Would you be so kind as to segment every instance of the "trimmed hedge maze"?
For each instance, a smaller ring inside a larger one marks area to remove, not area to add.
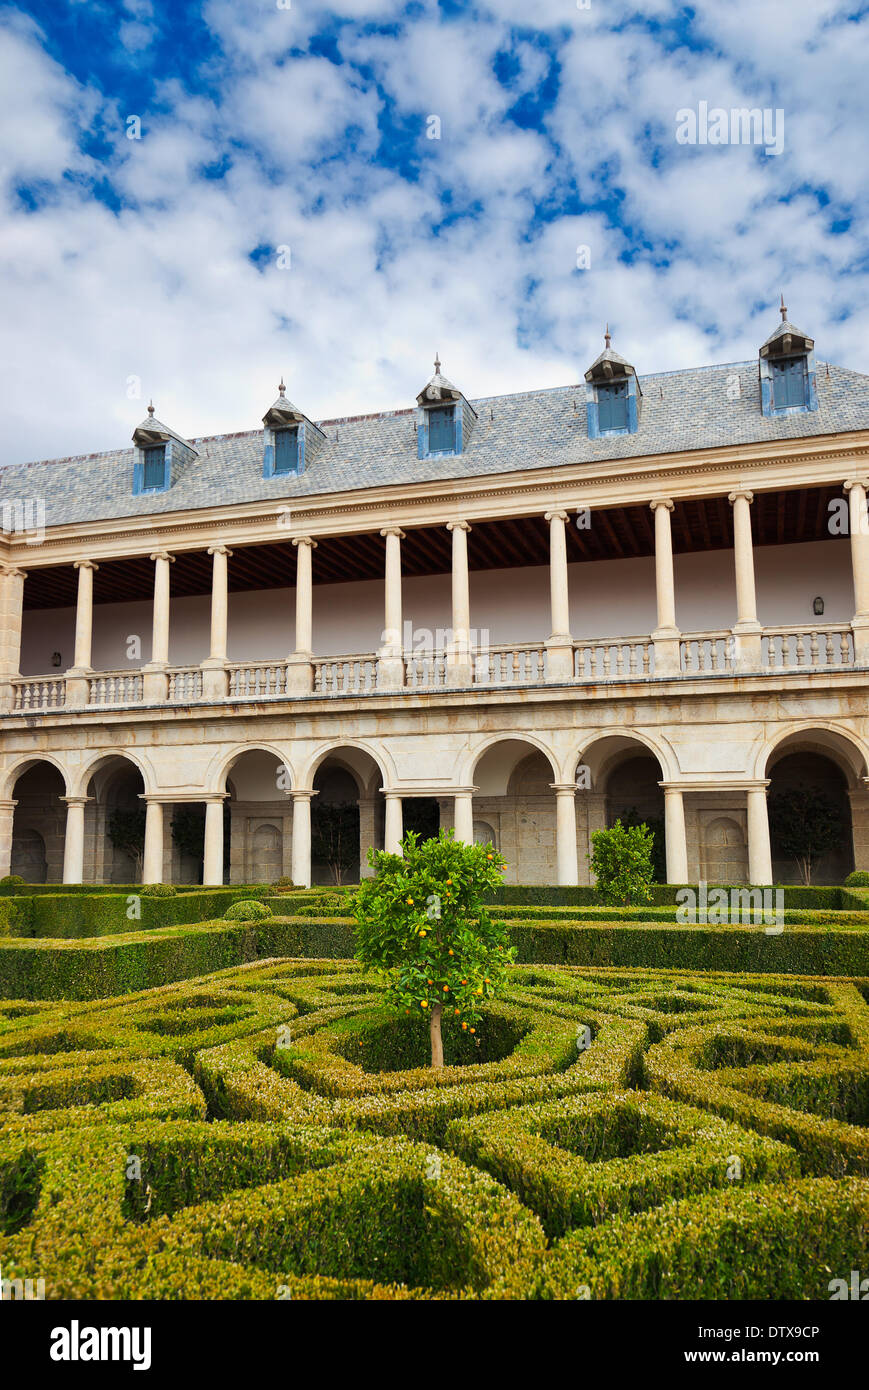
[[[831,1281],[869,1267],[869,980],[517,965],[504,998],[488,1007],[474,1037],[447,1026],[443,1073],[426,1067],[426,1029],[414,1018],[386,1014],[376,984],[351,962],[273,958],[98,1002],[8,1001],[0,1005],[0,1257],[4,1280],[45,1279],[46,1298],[346,1299],[829,1299]]]

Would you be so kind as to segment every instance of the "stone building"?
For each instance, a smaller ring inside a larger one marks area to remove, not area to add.
[[[0,470],[0,871],[51,882],[205,881],[328,880],[323,828],[342,806],[354,836],[345,879],[365,871],[368,846],[397,847],[405,826],[453,826],[461,839],[492,839],[506,857],[511,882],[587,883],[590,834],[621,814],[651,820],[664,840],[669,881],[793,881],[797,868],[771,847],[767,798],[802,785],[820,789],[841,808],[842,844],[816,865],[816,880],[836,882],[855,865],[869,867],[867,784],[869,657],[869,377],[815,359],[813,340],[783,317],[753,361],[642,376],[609,343],[576,386],[469,400],[439,368],[408,409],[314,422],[280,390],[260,429],[188,440],[148,412],[127,449]],[[202,859],[181,831],[200,816],[205,824]],[[127,845],[117,826],[143,820],[143,847]]]

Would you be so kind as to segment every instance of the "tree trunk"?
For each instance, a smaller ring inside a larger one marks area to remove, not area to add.
[[[439,1001],[432,1009],[430,1017],[431,1063],[432,1069],[442,1069],[444,1065],[441,1025],[442,1013],[442,1005]]]

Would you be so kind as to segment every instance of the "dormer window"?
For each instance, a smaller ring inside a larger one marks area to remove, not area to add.
[[[278,397],[263,417],[263,465],[262,474],[264,478],[301,476],[305,471],[307,464],[313,460],[325,442],[325,434],[286,397],[286,388],[282,379]]]
[[[607,324],[604,350],[585,374],[587,431],[589,439],[636,432],[639,425],[639,408],[642,394],[634,367],[611,348],[611,337]]]
[[[782,322],[762,346],[759,355],[759,374],[761,390],[761,408],[764,416],[814,411],[818,409],[815,379],[814,354],[814,341],[788,321],[786,308],[782,297],[780,308]]]
[[[628,431],[628,385],[627,381],[597,386],[598,424],[600,434]]]
[[[801,356],[770,361],[773,391],[773,406],[776,411],[795,407],[806,408],[806,357]]]
[[[143,449],[143,474],[142,493],[162,491],[166,485],[166,449],[164,445]]]
[[[294,474],[298,472],[299,454],[299,440],[298,427],[276,429],[274,433],[274,474]]]
[[[436,355],[433,377],[417,398],[417,452],[420,459],[441,456],[454,456],[462,453],[477,420],[476,412],[460,391],[442,374],[440,361]]]
[[[455,409],[453,405],[436,407],[428,411],[428,454],[441,453],[456,453],[456,432]]]
[[[197,459],[197,451],[184,439],[154,417],[154,405],[150,403],[146,419],[133,431],[134,453],[133,476],[133,496],[150,495],[167,492],[186,467]]]

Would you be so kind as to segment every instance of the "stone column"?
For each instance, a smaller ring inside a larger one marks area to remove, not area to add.
[[[686,884],[688,879],[687,839],[686,834],[683,793],[681,788],[662,783],[665,795],[665,835],[667,883]]]
[[[74,567],[78,572],[78,582],[73,666],[66,672],[66,704],[72,707],[82,707],[87,704],[89,688],[87,677],[92,671],[93,585],[93,576],[99,566],[88,560],[74,562]]]
[[[403,829],[402,800],[400,794],[383,789],[386,800],[384,843],[384,848],[387,853],[401,854],[401,842],[403,835]]]
[[[474,843],[473,818],[473,789],[463,789],[456,790],[454,797],[454,836],[456,840],[470,845]]]
[[[447,528],[452,534],[452,638],[447,648],[446,661],[446,683],[453,687],[469,687],[473,682],[473,663],[470,642],[470,605],[467,536],[471,528],[466,521],[449,522]]]
[[[569,515],[564,511],[549,511],[544,514],[550,526],[550,582],[551,632],[545,643],[546,651],[547,680],[562,681],[572,679],[574,672],[573,641],[570,626],[566,533],[565,525]]]
[[[852,573],[855,605],[852,623],[856,664],[869,664],[869,518],[867,514],[867,491],[869,480],[863,478],[845,481],[844,488],[849,498],[849,529],[851,548]]]
[[[212,557],[212,579],[210,645],[209,656],[202,662],[203,674],[203,697],[207,699],[224,700],[228,694],[227,653],[228,621],[228,560],[233,553],[224,545],[209,546],[208,552]]]
[[[12,799],[0,800],[0,878],[11,874],[12,845],[13,837],[14,812],[17,802]]]
[[[373,876],[374,871],[368,862],[368,850],[376,845],[376,799],[371,796],[360,796],[358,801],[360,822],[360,839],[359,848],[360,870],[360,878]]]
[[[851,812],[853,857],[855,869],[865,869],[869,864],[869,778],[863,778],[859,788],[849,789],[848,794]]]
[[[10,681],[20,674],[20,658],[23,606],[23,587],[26,576],[25,571],[13,565],[0,565],[0,711],[7,712],[14,709],[15,690]]]
[[[758,785],[747,789],[747,826],[749,869],[749,884],[761,886],[771,885],[773,881],[766,787],[769,782],[764,782]]]
[[[733,629],[735,670],[759,670],[761,665],[761,627],[757,618],[755,579],[751,522],[751,507],[753,492],[742,489],[730,493],[728,499],[733,508],[734,536],[734,555],[737,607],[737,621]]]
[[[671,514],[675,507],[670,498],[658,498],[649,503],[655,519],[655,559],[657,614],[657,626],[652,635],[654,643],[656,675],[674,675],[680,672],[680,632],[676,625],[675,608],[675,590],[671,527]]]
[[[150,662],[143,667],[143,690],[145,703],[165,703],[168,696],[168,673],[170,598],[170,566],[175,559],[163,550],[151,554],[150,558],[155,562],[152,650]]]
[[[314,689],[313,643],[313,602],[312,553],[318,543],[306,535],[292,539],[297,551],[295,626],[295,641],[294,650],[288,659],[288,692],[295,694],[308,694]]]
[[[64,845],[63,876],[63,884],[81,884],[83,880],[84,856],[84,810],[89,797],[62,797],[67,806],[66,826]]]
[[[164,865],[163,861],[164,829],[163,805],[160,801],[144,796],[146,803],[146,816],[142,879],[143,884],[159,883],[163,881]]]
[[[311,846],[311,800],[317,793],[312,790],[293,790],[291,794],[293,799],[292,880],[297,886],[310,887],[312,879]]]
[[[576,807],[576,787],[574,783],[563,784],[553,783],[551,785],[556,795],[556,829],[557,881],[559,885],[573,886],[578,883],[577,828]]]
[[[203,886],[222,886],[224,881],[223,868],[224,846],[224,798],[222,794],[206,801],[204,852]]]
[[[386,527],[380,533],[386,539],[385,570],[385,620],[383,640],[378,656],[377,683],[379,688],[387,690],[403,689],[405,678],[403,654],[402,613],[402,585],[400,543],[405,534],[397,527]]]

